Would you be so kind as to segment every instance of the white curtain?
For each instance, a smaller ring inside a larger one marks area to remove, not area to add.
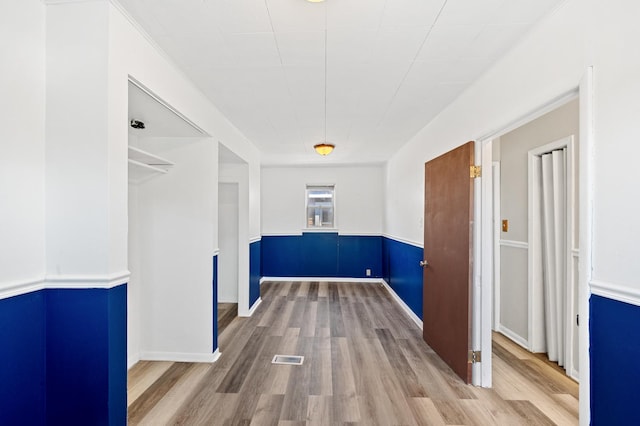
[[[542,155],[540,160],[541,192],[540,203],[541,213],[542,273],[543,281],[546,341],[547,351],[550,361],[556,361],[562,367],[565,362],[566,296],[567,290],[566,274],[567,232],[566,226],[567,212],[566,198],[567,188],[567,175],[566,148]]]

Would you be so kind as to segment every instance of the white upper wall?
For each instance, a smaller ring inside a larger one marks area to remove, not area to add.
[[[43,279],[44,273],[44,150],[45,56],[45,9],[40,1],[9,0],[0,2],[0,48],[0,108],[0,241],[0,290],[15,284]]]
[[[126,272],[127,222],[127,81],[130,74],[186,116],[248,163],[250,171],[250,234],[257,238],[260,234],[260,154],[253,144],[245,138],[185,76],[167,57],[163,54],[110,1],[88,2],[44,2],[37,0],[8,0],[0,4],[0,37],[10,41],[1,46],[0,88],[3,95],[0,101],[0,138],[4,141],[0,157],[0,234],[4,243],[0,249],[0,288],[42,280],[47,266],[49,274],[82,277],[106,276]],[[51,170],[53,179],[45,179],[45,170]],[[78,85],[66,84],[76,78]],[[45,215],[45,198],[49,199]],[[45,150],[50,148],[50,155],[45,156]],[[53,67],[44,67],[47,60]]]
[[[151,90],[158,96],[201,128],[215,140],[222,142],[225,146],[249,165],[249,237],[254,238],[260,236],[260,204],[259,200],[260,182],[260,154],[257,148],[232,125],[167,56],[162,53],[120,10],[112,5],[110,16],[110,32],[111,38],[110,61],[111,67],[110,92],[118,101],[114,108],[114,116],[118,118],[111,127],[118,140],[126,140],[127,127],[121,124],[127,122],[126,111],[118,108],[122,101],[126,106],[127,80],[130,75]],[[120,184],[126,187],[126,180]]]
[[[193,138],[186,140],[173,140],[169,138],[163,141],[142,141],[141,146],[145,149],[155,148],[154,153],[175,163],[168,173],[153,178],[138,185],[137,223],[132,223],[139,235],[139,259],[141,276],[136,284],[140,286],[141,297],[140,350],[143,359],[155,354],[161,354],[169,359],[168,354],[188,354],[206,357],[213,352],[211,336],[213,332],[212,325],[212,254],[215,248],[212,236],[219,223],[212,220],[217,210],[217,169],[211,166],[216,161],[217,145],[207,138]]]
[[[338,232],[343,235],[382,235],[383,187],[383,167],[375,166],[327,167],[263,167],[261,180],[262,194],[262,229],[264,235],[300,235],[305,229],[305,193],[307,184],[335,184],[336,221]]]
[[[518,128],[500,137],[500,147],[501,205],[500,209],[501,219],[509,220],[508,232],[501,232],[501,239],[522,242],[528,242],[528,151],[573,135],[575,142],[575,158],[579,159],[579,103],[577,98],[537,119]],[[575,176],[578,177],[578,168],[574,167]]]
[[[561,95],[577,87],[588,66],[594,65],[594,144],[594,233],[593,273],[594,279],[640,290],[640,263],[635,260],[640,232],[636,216],[640,206],[637,185],[631,177],[635,159],[640,156],[640,144],[635,143],[638,134],[637,113],[640,109],[640,56],[630,40],[640,40],[640,27],[636,24],[640,12],[640,2],[620,0],[605,2],[593,0],[567,0],[556,12],[546,18],[518,45],[400,150],[387,164],[387,193],[385,233],[411,241],[422,241],[421,217],[423,208],[424,166],[425,162],[469,140],[478,139],[501,129]],[[621,232],[620,224],[626,224]]]

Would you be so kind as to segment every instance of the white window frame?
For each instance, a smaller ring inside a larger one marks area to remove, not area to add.
[[[306,232],[336,232],[338,228],[337,225],[337,185],[333,183],[309,183],[305,185],[304,200],[304,223],[303,230]],[[307,212],[309,197],[309,190],[315,188],[333,188],[333,226],[309,226],[307,216]]]

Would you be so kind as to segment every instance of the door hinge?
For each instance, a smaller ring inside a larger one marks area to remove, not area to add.
[[[470,350],[468,353],[468,362],[471,363],[477,363],[481,362],[481,351],[476,351]]]
[[[470,178],[478,178],[482,176],[482,168],[481,166],[471,165],[470,168]]]

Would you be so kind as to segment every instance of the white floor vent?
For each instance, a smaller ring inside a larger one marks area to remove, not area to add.
[[[275,355],[272,361],[272,364],[295,365],[302,365],[304,360],[304,356],[290,355]]]

